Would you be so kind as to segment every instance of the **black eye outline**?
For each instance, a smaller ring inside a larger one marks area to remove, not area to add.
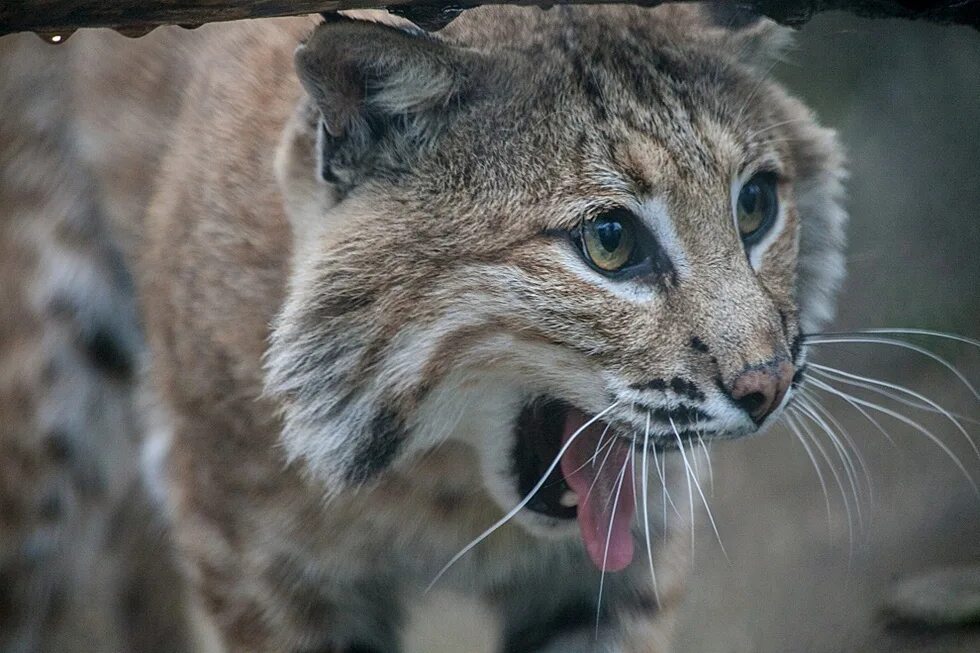
[[[739,189],[734,205],[736,228],[746,249],[750,248],[762,240],[775,224],[779,213],[779,205],[778,188],[779,178],[776,172],[770,171],[760,171],[751,176]],[[758,226],[748,233],[743,233],[741,227],[741,213],[744,202],[752,202],[753,212],[758,211],[762,212],[761,220]],[[758,202],[763,202],[762,206],[754,206]]]
[[[659,251],[659,245],[642,225],[638,217],[630,210],[620,207],[616,207],[607,210],[585,221],[571,230],[570,234],[583,260],[597,273],[614,280],[626,280],[655,273],[651,252]],[[631,231],[634,242],[629,257],[622,265],[614,270],[605,269],[596,264],[590,255],[585,241],[584,232],[587,224],[603,220],[620,222]]]

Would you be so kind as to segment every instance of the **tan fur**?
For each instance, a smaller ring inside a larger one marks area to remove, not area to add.
[[[152,357],[152,380],[174,424],[168,471],[174,532],[203,611],[229,651],[392,651],[424,638],[407,615],[446,561],[521,499],[510,482],[513,423],[522,404],[539,395],[562,399],[593,415],[619,400],[605,419],[624,432],[640,431],[656,409],[671,409],[685,392],[702,396],[718,438],[744,435],[758,430],[722,393],[745,368],[777,359],[802,364],[794,336],[826,320],[841,271],[840,160],[832,134],[816,126],[807,110],[764,77],[765,62],[785,44],[785,34],[766,22],[731,26],[696,6],[644,8],[473,9],[434,38],[368,22],[293,19],[206,27],[189,37],[164,33],[138,56],[170,56],[190,72],[179,105],[165,88],[136,177],[156,184],[140,237],[128,238]],[[467,597],[465,613],[490,615],[478,641],[501,641],[504,650],[564,651],[665,651],[685,574],[685,550],[676,540],[655,550],[660,606],[642,552],[624,572],[606,575],[598,631],[593,617],[599,578],[572,527],[524,511],[451,567],[435,587]],[[610,281],[595,274],[560,234],[612,204],[629,207],[655,230],[674,264],[677,277],[648,284]],[[760,164],[780,172],[783,215],[777,237],[753,260],[739,242],[732,215],[732,185]],[[123,159],[91,155],[104,171]],[[660,424],[653,437],[669,444],[670,433]],[[132,153],[124,137],[113,146]]]
[[[0,650],[46,652],[84,650],[98,653],[125,650],[169,652],[188,648],[188,638],[180,617],[185,597],[161,516],[138,478],[139,439],[145,427],[132,382],[143,357],[130,279],[110,238],[93,174],[82,162],[71,129],[72,106],[68,101],[70,53],[45,45],[31,34],[0,38],[0,271],[0,507]]]

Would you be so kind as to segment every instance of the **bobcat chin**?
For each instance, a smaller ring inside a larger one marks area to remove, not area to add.
[[[807,369],[801,336],[826,322],[843,269],[842,159],[832,132],[818,126],[809,111],[765,75],[787,42],[786,30],[709,7],[683,4],[647,10],[628,6],[470,9],[435,36],[392,21],[294,19],[207,27],[183,56],[193,71],[171,125],[142,232],[131,257],[152,357],[152,380],[174,428],[167,472],[174,532],[205,614],[226,651],[412,651],[432,592],[456,598],[439,604],[481,615],[483,636],[455,650],[552,651],[666,651],[683,581],[686,549],[668,535],[658,509],[664,471],[692,464],[696,444],[754,434],[780,417]]]

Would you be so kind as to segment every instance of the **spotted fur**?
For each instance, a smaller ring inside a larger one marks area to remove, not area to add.
[[[177,55],[191,71],[180,112],[171,126],[150,209],[132,252],[157,389],[174,421],[168,484],[175,534],[217,647],[232,651],[407,651],[420,640],[420,597],[446,561],[519,500],[513,477],[514,422],[534,397],[553,396],[594,414],[617,402],[607,419],[626,433],[650,424],[656,446],[669,448],[674,425],[726,438],[754,432],[759,427],[729,395],[742,370],[780,360],[802,365],[798,334],[827,320],[842,270],[841,158],[833,135],[765,74],[788,37],[771,23],[689,4],[648,9],[630,7],[482,8],[466,12],[435,37],[394,22],[295,19],[202,28]],[[571,526],[525,511],[449,569],[435,587],[487,619],[479,646],[513,651],[668,651],[670,626],[685,572],[684,548],[673,537],[656,549],[659,605],[643,560],[605,579],[602,607],[597,606],[598,575]],[[612,282],[585,263],[568,233],[611,206],[629,209],[659,245],[657,282]],[[777,228],[759,249],[745,252],[733,221],[733,191],[759,166],[779,172],[782,210]]]
[[[70,55],[28,34],[0,38],[0,285],[0,650],[14,652],[90,651],[97,653],[125,650],[171,653],[190,649],[181,618],[182,587],[161,516],[138,475],[139,445],[148,423],[141,414],[135,381],[144,356],[131,278],[109,232],[104,209],[92,172],[83,164],[71,125],[71,104],[65,101]]]

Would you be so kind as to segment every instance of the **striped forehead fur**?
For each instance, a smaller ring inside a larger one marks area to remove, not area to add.
[[[372,474],[427,443],[426,433],[447,429],[424,423],[429,396],[452,396],[447,384],[470,378],[458,371],[493,369],[511,379],[509,393],[549,393],[581,401],[597,412],[608,403],[609,391],[653,378],[691,377],[707,387],[753,359],[772,339],[789,341],[801,327],[812,330],[828,318],[842,271],[842,163],[833,133],[818,126],[805,108],[764,77],[761,60],[786,46],[785,32],[767,23],[734,30],[721,28],[699,9],[685,6],[646,10],[628,7],[559,8],[549,11],[485,8],[468,12],[425,45],[455,73],[432,86],[432,68],[407,64],[378,91],[383,117],[397,126],[376,131],[368,146],[386,149],[383,157],[361,153],[345,161],[370,161],[349,179],[341,198],[290,178],[317,171],[280,165],[287,206],[305,206],[293,223],[297,244],[287,302],[276,321],[266,359],[267,391],[283,405],[285,447],[293,458],[303,459],[334,491],[369,478],[359,457],[381,457]],[[683,253],[685,274],[676,292],[611,293],[568,262],[577,256],[569,241],[549,235],[582,219],[584,207],[613,206],[654,202],[670,222],[671,251]],[[731,220],[731,182],[745,167],[775,160],[787,180],[786,224],[756,275],[747,264]],[[309,161],[309,146],[319,138],[285,135],[286,158]],[[444,97],[463,78],[472,90],[447,104],[419,98]],[[423,143],[404,124],[406,112],[427,130]],[[691,339],[711,345],[712,357],[693,353]],[[300,133],[317,127],[300,120],[290,127]],[[305,46],[311,48],[331,35],[321,31]]]

